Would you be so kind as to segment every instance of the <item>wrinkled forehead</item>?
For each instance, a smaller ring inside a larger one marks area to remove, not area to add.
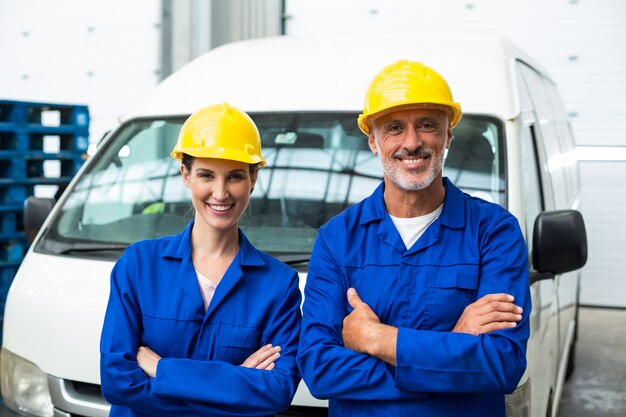
[[[376,115],[376,118],[372,120],[372,126],[378,125],[393,120],[403,120],[408,121],[423,118],[444,119],[441,123],[447,122],[451,116],[451,110],[449,107],[435,104],[430,104],[428,105],[420,105],[419,107],[411,108],[393,108]]]

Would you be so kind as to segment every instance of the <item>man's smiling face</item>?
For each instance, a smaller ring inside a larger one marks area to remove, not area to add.
[[[445,110],[434,108],[418,108],[390,112],[372,121],[369,138],[369,144],[372,152],[379,155],[386,178],[400,190],[409,191],[415,191],[425,189],[436,179],[441,179],[445,149],[449,147],[452,137],[449,127],[449,115]]]

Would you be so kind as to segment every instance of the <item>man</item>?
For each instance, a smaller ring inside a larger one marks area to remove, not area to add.
[[[432,69],[419,63],[402,60],[383,69],[370,84],[359,126],[368,137],[370,149],[381,158],[385,179],[371,196],[340,214],[322,227],[312,253],[306,287],[298,362],[303,377],[313,396],[330,399],[330,416],[505,416],[504,394],[514,390],[525,369],[530,307],[527,251],[517,220],[502,207],[464,194],[441,174],[445,151],[452,143],[452,129],[461,118],[461,106],[454,101],[446,81]]]

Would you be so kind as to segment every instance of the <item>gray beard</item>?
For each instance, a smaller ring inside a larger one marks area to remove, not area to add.
[[[386,177],[400,189],[408,191],[417,191],[425,189],[432,183],[442,170],[444,158],[444,152],[436,154],[428,152],[431,156],[429,166],[425,172],[411,174],[407,175],[405,171],[400,170],[398,166],[401,162],[394,163],[394,161],[389,159],[383,159],[381,152],[378,152],[379,157]],[[401,155],[399,153],[394,155]]]

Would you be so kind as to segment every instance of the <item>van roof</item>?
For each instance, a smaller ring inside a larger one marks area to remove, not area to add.
[[[122,117],[122,121],[138,117],[187,115],[210,104],[226,102],[249,112],[298,111],[361,111],[367,87],[372,79],[383,67],[400,59],[419,61],[435,69],[449,82],[455,101],[459,101],[465,113],[487,114],[506,119],[513,118],[519,113],[514,80],[515,60],[522,60],[545,74],[526,54],[505,39],[494,35],[459,33],[426,33],[422,34],[366,35],[346,35],[307,37],[283,36],[235,42],[217,48],[192,61],[160,83],[146,99]]]

